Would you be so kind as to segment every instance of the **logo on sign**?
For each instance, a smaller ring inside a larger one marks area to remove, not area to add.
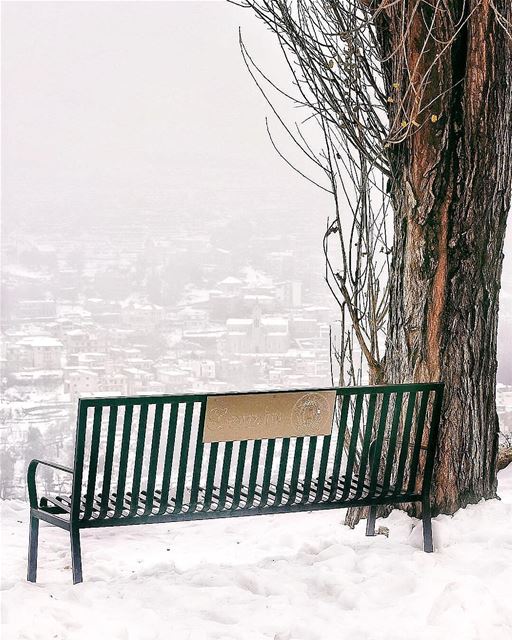
[[[293,423],[301,434],[306,435],[311,435],[318,434],[325,420],[326,414],[329,414],[329,403],[324,395],[316,393],[307,393],[297,400],[292,411],[292,419]]]

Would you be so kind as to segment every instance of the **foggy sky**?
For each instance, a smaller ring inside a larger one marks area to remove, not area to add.
[[[266,136],[264,118],[271,113],[243,65],[238,43],[239,24],[255,58],[278,82],[288,76],[274,39],[249,12],[225,2],[3,2],[2,41],[2,222],[4,232],[48,219],[53,221],[78,220],[84,225],[114,211],[120,217],[149,210],[183,206],[183,215],[208,215],[209,204],[222,200],[223,206],[241,216],[254,215],[254,203],[282,207],[280,223],[300,217],[312,223],[311,251],[321,251],[319,240],[328,214],[332,214],[329,198],[296,175],[278,158]],[[501,359],[503,365],[510,361],[507,335],[512,328],[512,243],[510,230],[506,243],[501,304]],[[301,114],[286,108],[284,114],[301,120]]]
[[[116,206],[144,206],[146,200],[169,199],[169,189],[177,185],[197,192],[198,201],[205,196],[201,188],[213,182],[218,191],[244,187],[263,200],[269,196],[266,184],[282,188],[284,201],[322,206],[321,223],[323,229],[330,200],[292,173],[272,149],[265,130],[264,116],[270,112],[243,64],[238,41],[239,24],[257,60],[278,79],[286,74],[275,40],[249,12],[223,2],[43,2],[4,4],[3,29],[3,116],[4,202],[6,217],[29,217],[44,210],[52,217]]]

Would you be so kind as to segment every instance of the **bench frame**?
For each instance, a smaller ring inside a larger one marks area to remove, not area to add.
[[[418,458],[420,449],[427,451],[423,470],[421,491],[402,491],[397,495],[360,497],[356,499],[325,501],[302,502],[276,506],[268,505],[229,509],[225,508],[225,497],[222,510],[192,511],[156,514],[152,513],[137,514],[137,506],[133,515],[98,518],[84,518],[83,508],[84,500],[90,504],[85,507],[92,509],[93,497],[82,496],[82,483],[84,468],[84,454],[87,424],[87,409],[94,407],[115,407],[160,402],[202,403],[200,423],[204,425],[206,399],[213,395],[241,395],[237,394],[191,394],[176,396],[146,396],[110,398],[88,398],[79,400],[74,461],[73,468],[37,459],[32,460],[28,466],[27,479],[30,508],[30,520],[27,581],[36,582],[37,569],[39,521],[42,520],[69,532],[71,549],[73,585],[83,581],[80,539],[80,529],[220,518],[322,510],[355,506],[369,508],[366,530],[366,536],[375,536],[375,524],[378,506],[404,503],[421,502],[422,510],[424,552],[433,552],[430,498],[430,493],[444,388],[443,383],[419,383],[417,384],[368,386],[348,388],[331,388],[252,392],[256,394],[275,393],[336,391],[339,397],[345,395],[374,396],[384,394],[423,393],[422,397],[433,398],[427,445],[420,443],[414,445]],[[36,472],[41,464],[72,476],[72,488],[70,510],[66,513],[54,499],[44,497],[38,500],[36,484]],[[384,434],[379,435],[365,444],[368,458],[382,451]],[[95,478],[97,459],[92,464]],[[406,431],[408,419],[412,423],[412,411],[410,417],[406,417]],[[367,463],[371,473],[372,463],[370,458]],[[402,446],[399,438],[394,447]],[[323,487],[326,481],[325,476],[321,481]],[[411,490],[411,480],[407,483]],[[99,443],[99,426],[97,436]]]

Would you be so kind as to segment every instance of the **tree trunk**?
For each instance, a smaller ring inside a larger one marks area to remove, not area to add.
[[[512,174],[512,43],[488,0],[450,0],[436,19],[434,33],[427,33],[428,21],[420,11],[411,17],[411,29],[406,41],[406,64],[399,68],[393,57],[384,69],[388,94],[396,87],[419,87],[422,77],[429,73],[429,83],[424,90],[422,105],[432,102],[426,112],[416,111],[414,101],[409,102],[411,118],[419,123],[416,131],[393,149],[391,160],[395,178],[390,186],[394,207],[394,241],[390,280],[390,309],[385,361],[386,382],[445,381],[446,387],[433,484],[433,513],[453,513],[462,506],[495,496],[499,428],[495,402],[496,387],[498,306],[506,220],[510,206]],[[404,20],[402,4],[394,4],[378,18],[383,58],[398,47]],[[494,0],[494,6],[510,24],[512,14],[511,0]],[[444,54],[447,41],[454,33],[454,25],[464,13],[468,19]],[[351,509],[346,522],[353,526],[364,513],[361,509]],[[392,103],[389,118],[398,115]],[[435,5],[425,5],[425,12]]]

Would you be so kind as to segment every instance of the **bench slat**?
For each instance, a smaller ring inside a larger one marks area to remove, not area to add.
[[[247,441],[241,441],[239,445],[236,474],[235,478],[235,482],[233,490],[233,508],[238,507],[240,501],[241,495],[241,489],[243,480],[243,476],[247,449]]]
[[[416,423],[416,430],[414,442],[414,448],[411,460],[409,482],[407,490],[409,492],[413,492],[415,487],[419,463],[420,453],[422,443],[424,426],[430,392],[424,390],[421,394],[421,401]]]
[[[226,506],[227,490],[228,486],[232,455],[233,447],[233,443],[234,442],[230,441],[225,444],[224,458],[222,468],[221,480],[220,489],[218,497],[219,501],[218,508],[222,509]],[[212,490],[213,488],[213,479],[212,481]]]
[[[371,394],[368,407],[368,412],[364,429],[362,450],[360,458],[360,466],[357,471],[358,475],[358,480],[357,489],[352,499],[356,499],[362,495],[369,455],[370,445],[372,437],[373,427],[375,416],[375,411],[377,396],[376,394]]]
[[[199,492],[200,487],[199,487],[204,449],[203,440],[205,415],[206,411],[206,402],[202,402],[201,405],[195,455],[192,480],[191,492],[188,510],[193,511],[197,508]]]
[[[290,438],[285,438],[282,442],[282,446],[280,455],[278,477],[277,484],[277,488],[274,503],[277,506],[281,504],[282,502],[284,490],[284,485],[288,461],[288,457],[290,446]],[[290,497],[287,494],[286,498]]]
[[[322,497],[322,493],[320,489],[323,485],[326,476],[328,460],[332,441],[332,436],[329,435],[324,438],[322,445],[319,468],[318,473],[318,486],[314,501],[315,502],[319,501]]]
[[[186,474],[188,463],[188,456],[191,434],[191,428],[194,406],[194,402],[187,402],[185,405],[185,413],[183,425],[182,438],[180,453],[177,487],[176,500],[174,513],[181,511],[183,504],[183,497],[185,485]]]
[[[290,494],[287,503],[288,504],[294,503],[296,498],[297,492],[297,484],[299,479],[300,467],[304,441],[303,438],[297,438],[295,442],[295,448],[293,460],[292,471],[290,483]]]
[[[93,500],[95,493],[95,489],[97,470],[98,465],[99,447],[101,431],[102,411],[103,407],[99,406],[94,408],[94,413],[90,455],[89,468],[86,492],[86,503],[83,518],[88,519],[91,517],[93,508]]]
[[[162,490],[159,494],[159,499],[160,505],[159,512],[160,516],[166,512],[168,505],[168,497],[171,478],[177,427],[179,404],[175,401],[171,406],[169,417],[163,472]]]
[[[251,507],[254,503],[258,472],[260,453],[261,455],[261,448],[262,440],[255,440],[253,443],[253,450],[251,458],[251,463],[249,477],[249,482],[247,490],[247,497],[246,506]]]
[[[301,502],[302,503],[308,502],[310,497],[311,488],[314,462],[316,454],[317,444],[317,437],[313,435],[309,440],[308,450],[306,464],[304,480],[304,487],[303,496]]]
[[[359,428],[362,412],[364,396],[358,394],[355,405],[354,416],[347,460],[347,464],[345,474],[346,478],[350,481],[345,483],[342,495],[342,500],[346,500],[348,498],[350,491],[350,482],[355,464],[356,449],[359,432]],[[336,487],[333,483],[333,489],[335,493]]]
[[[100,517],[106,517],[108,510],[108,502],[110,493],[114,452],[115,438],[117,425],[118,407],[113,405],[109,410],[109,415],[106,450],[105,457],[104,474],[102,486],[102,498],[100,510]]]
[[[262,484],[261,489],[261,499],[260,506],[265,506],[268,501],[270,484],[273,465],[274,460],[275,444],[275,439],[272,439],[267,442],[267,449],[266,453]]]
[[[209,460],[208,458],[207,476],[205,492],[205,500],[203,510],[209,510],[211,505],[214,479],[217,461],[219,444],[218,442],[214,442],[210,444]]]
[[[401,445],[399,461],[395,484],[395,494],[403,493],[403,486],[406,462],[409,451],[409,442],[411,433],[411,429],[413,420],[413,416],[417,395],[416,391],[411,391],[409,395],[407,406],[405,422],[403,432],[401,439]]]
[[[348,413],[350,405],[350,396],[343,396],[340,414],[335,452],[334,457],[332,471],[332,475],[336,483],[339,477],[341,464],[345,442],[348,418]],[[333,499],[335,494],[333,488],[333,493],[331,497]]]
[[[380,463],[383,443],[385,431],[388,421],[390,397],[390,393],[384,393],[381,406],[379,423],[373,453],[369,462],[370,466],[370,485],[369,489],[370,493],[374,492],[377,486],[380,467]]]
[[[69,514],[71,513],[71,503],[69,499],[65,501],[59,496],[54,497],[44,496],[44,500],[51,503],[62,511],[63,511]]]
[[[121,447],[116,497],[115,517],[119,517],[122,514],[124,495],[126,484],[127,468],[131,433],[133,412],[133,405],[129,405],[125,407]]]
[[[130,515],[136,515],[137,511],[141,482],[141,478],[143,466],[143,461],[145,446],[145,439],[147,427],[148,407],[147,403],[140,406],[138,427],[136,449],[135,453],[134,470],[131,494],[132,502],[132,506],[130,511]]]
[[[165,502],[163,502],[161,491],[156,489],[153,498],[154,502],[160,505],[157,515],[161,515],[165,513],[169,514],[173,513],[174,509],[173,505],[175,504],[175,497],[167,495]],[[141,492],[141,495],[144,495],[144,492]]]
[[[163,405],[160,403],[155,406],[152,438],[148,473],[147,488],[145,494],[145,515],[151,513],[153,505],[153,500],[156,482],[158,458],[160,443],[163,414]]]
[[[404,392],[398,392],[395,397],[395,402],[393,412],[393,416],[389,439],[386,454],[386,460],[382,483],[383,489],[382,493],[387,493],[390,485],[393,466],[400,419],[402,411]]]

